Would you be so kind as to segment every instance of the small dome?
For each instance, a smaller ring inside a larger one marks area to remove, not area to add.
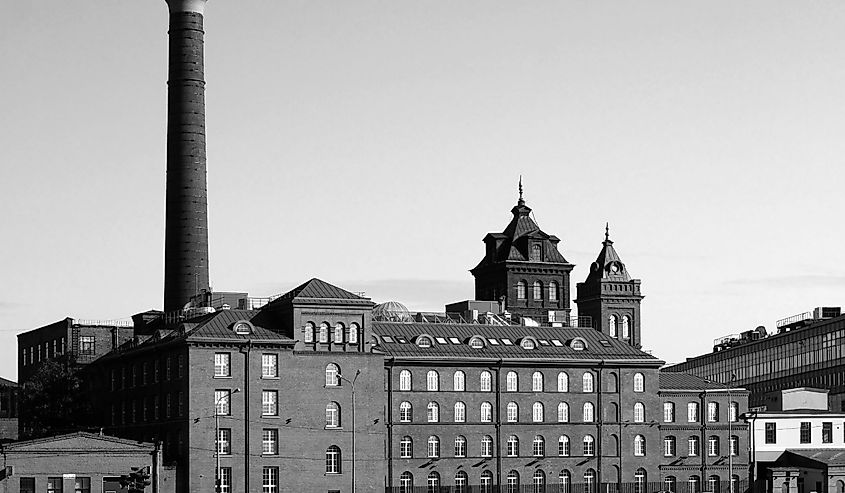
[[[394,301],[389,301],[375,306],[372,312],[374,319],[383,321],[404,322],[412,321],[409,310],[401,303]]]

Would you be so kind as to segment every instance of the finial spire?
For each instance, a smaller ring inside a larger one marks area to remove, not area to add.
[[[609,222],[606,222],[606,228],[605,237],[605,241],[609,241]]]
[[[524,205],[523,192],[522,177],[523,176],[519,175],[519,186],[518,184],[519,197],[518,204],[520,205]]]

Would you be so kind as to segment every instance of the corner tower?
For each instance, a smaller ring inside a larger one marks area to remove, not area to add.
[[[521,319],[528,318],[544,325],[561,323],[566,326],[569,322],[570,306],[570,273],[574,265],[567,262],[558,250],[559,238],[544,233],[530,216],[531,208],[525,205],[520,179],[518,203],[512,209],[513,218],[502,233],[489,233],[485,237],[486,254],[477,266],[469,271],[475,276],[475,300],[499,301],[507,311]]]
[[[640,305],[643,298],[640,291],[640,280],[631,278],[624,263],[620,259],[609,237],[609,224],[606,228],[603,246],[595,262],[591,264],[589,273],[585,281],[577,284],[577,304],[579,318],[586,316],[592,317],[592,327],[610,337],[624,341],[636,347],[641,347],[640,320]]]
[[[194,295],[209,288],[206,166],[204,50],[203,14],[206,0],[166,0],[169,8],[169,55],[167,120],[167,158],[164,291],[164,311],[171,311],[183,308]]]

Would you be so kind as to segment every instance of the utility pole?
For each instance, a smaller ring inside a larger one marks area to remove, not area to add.
[[[351,425],[352,429],[351,434],[352,458],[352,468],[351,473],[352,489],[352,493],[355,493],[356,489],[355,476],[356,467],[355,448],[355,436],[356,432],[355,415],[355,383],[361,372],[358,368],[352,380],[350,380],[341,374],[338,374],[338,378],[351,384],[351,399],[352,403],[351,416]]]
[[[230,408],[231,408],[231,395],[240,392],[240,388],[235,388],[222,396],[215,401],[214,409],[215,425],[215,437],[214,441],[216,462],[215,479],[215,493],[221,493],[222,486],[221,481],[222,479],[220,461],[220,434],[218,405],[222,400],[226,399]]]

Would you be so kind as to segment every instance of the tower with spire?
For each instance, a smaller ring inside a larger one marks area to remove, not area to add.
[[[585,281],[577,284],[577,303],[579,319],[585,316],[590,317],[594,328],[612,338],[622,340],[636,347],[641,347],[640,320],[640,304],[644,297],[641,293],[639,279],[632,279],[625,265],[619,257],[610,239],[609,224],[607,224],[602,248],[595,262],[591,264],[589,273]]]
[[[519,186],[519,197],[516,205],[511,210],[513,217],[502,233],[488,233],[483,240],[486,248],[486,254],[476,267],[470,270],[475,278],[475,300],[499,301],[506,310],[520,320],[529,319],[544,325],[555,323],[568,324],[570,309],[570,273],[574,265],[568,262],[558,250],[559,238],[542,231],[531,217],[531,209],[525,204],[521,176]]]

